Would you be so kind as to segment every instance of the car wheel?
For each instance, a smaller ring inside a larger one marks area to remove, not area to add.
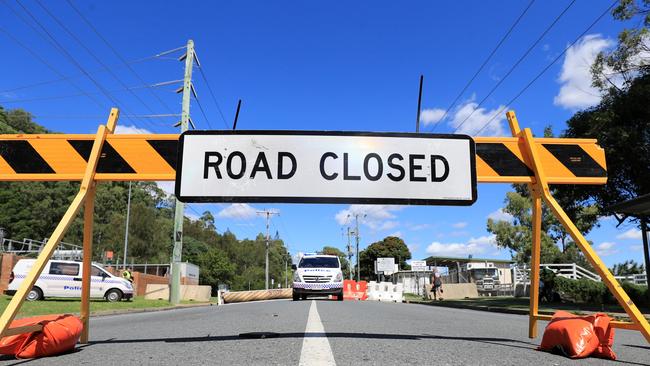
[[[43,298],[43,294],[39,287],[35,287],[31,289],[26,298],[27,301],[37,301],[42,299]]]
[[[295,292],[293,292],[292,297],[293,301],[298,301],[300,298],[299,294],[298,294]]]
[[[305,294],[304,294],[300,295],[300,296],[302,300],[306,300],[307,299],[307,295]]]
[[[343,297],[344,295],[342,290],[341,292],[336,295],[337,297],[337,301],[343,301]]]
[[[122,292],[119,290],[115,289],[111,289],[106,293],[105,297],[108,302],[119,302],[122,298]]]

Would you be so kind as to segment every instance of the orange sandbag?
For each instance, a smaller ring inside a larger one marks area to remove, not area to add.
[[[615,359],[616,357],[611,348],[613,342],[614,332],[610,325],[610,319],[606,314],[598,313],[587,316],[577,316],[565,311],[557,311],[553,316],[546,328],[541,343],[540,349],[546,351],[557,351],[571,358],[583,358],[591,355],[604,358]]]
[[[21,319],[12,322],[10,328],[41,324],[44,328],[39,332],[33,332],[4,337],[0,341],[0,354],[13,355],[19,358],[32,358],[50,356],[66,352],[73,350],[79,338],[83,328],[83,324],[80,319],[72,315],[48,315]]]

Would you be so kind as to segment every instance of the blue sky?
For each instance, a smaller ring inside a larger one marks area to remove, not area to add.
[[[27,109],[35,115],[36,121],[55,131],[70,133],[91,133],[104,119],[116,100],[122,108],[121,132],[141,130],[172,134],[177,117],[159,118],[127,117],[180,112],[180,95],[174,93],[177,84],[148,88],[123,89],[154,84],[183,78],[182,63],[175,60],[179,52],[155,58],[149,57],[184,45],[192,37],[210,86],[223,113],[223,120],[204,80],[195,72],[194,81],[207,121],[194,101],[191,114],[199,129],[230,127],[238,98],[243,100],[238,129],[299,129],[328,130],[414,131],[419,74],[425,74],[422,131],[428,132],[530,1],[402,2],[186,2],[71,1],[126,60],[147,59],[129,64],[140,78],[131,73],[65,1],[41,3],[73,33],[96,58],[79,45],[35,0],[20,2],[103,88],[111,92],[112,102],[63,54],[54,47],[26,11],[15,1],[0,2],[0,46],[5,57],[0,58],[0,106]],[[291,252],[316,250],[327,244],[343,248],[347,213],[368,214],[361,223],[362,247],[393,233],[402,237],[419,260],[430,254],[508,258],[509,252],[495,248],[486,230],[487,216],[507,218],[499,212],[509,185],[480,184],[478,202],[472,207],[412,207],[325,205],[193,205],[186,214],[211,210],[217,217],[218,230],[230,229],[239,236],[251,237],[264,229],[264,220],[253,215],[256,209],[275,208],[282,214],[271,223],[289,245]],[[607,15],[599,22],[512,105],[522,125],[539,135],[548,124],[559,134],[574,111],[598,103],[598,92],[590,87],[588,65],[598,51],[615,45],[616,36],[623,26]],[[496,113],[497,117],[481,133],[485,135],[508,135],[502,111],[509,100],[568,46],[599,16],[612,2],[578,0],[500,86],[458,130],[463,133],[474,134]],[[570,1],[535,1],[516,28],[434,132],[454,131]],[[617,229],[613,219],[604,219],[600,227],[588,235],[608,265],[628,259],[642,260],[639,231],[629,224]],[[56,72],[32,55],[39,54]],[[110,67],[117,80],[95,59]],[[15,39],[30,49],[31,53],[17,44]]]

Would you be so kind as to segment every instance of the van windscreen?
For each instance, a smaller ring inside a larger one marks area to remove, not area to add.
[[[338,259],[333,257],[317,257],[307,258],[303,257],[300,261],[299,268],[338,268],[339,264]]]

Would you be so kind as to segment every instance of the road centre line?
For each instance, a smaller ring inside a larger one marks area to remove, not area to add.
[[[311,303],[304,336],[299,366],[319,365],[336,365],[333,354],[317,309],[316,301],[312,299]]]

